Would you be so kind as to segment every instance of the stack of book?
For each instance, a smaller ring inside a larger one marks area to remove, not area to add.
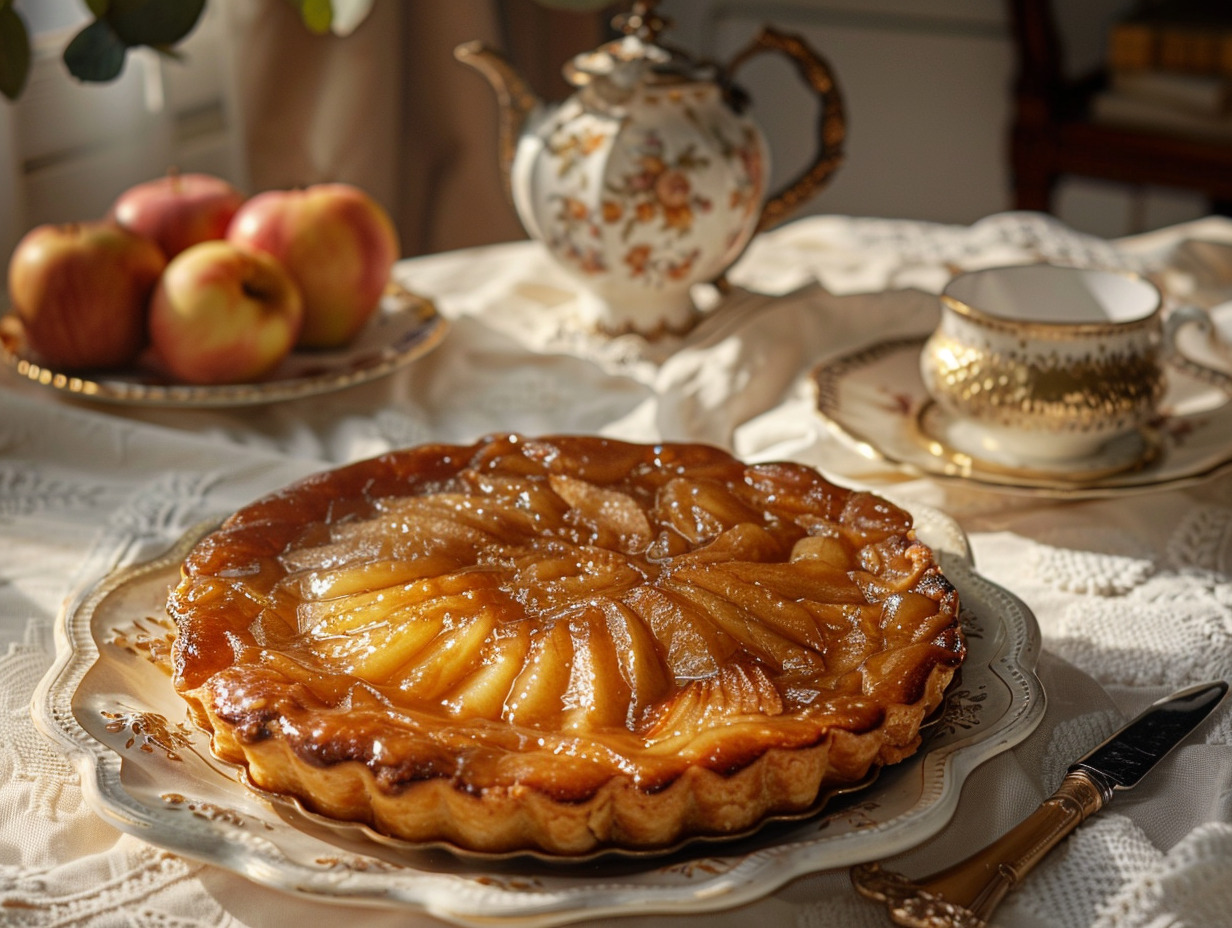
[[[1110,29],[1107,55],[1108,85],[1092,99],[1091,116],[1099,122],[1173,134],[1232,142],[1232,0],[1156,0],[1144,3]]]

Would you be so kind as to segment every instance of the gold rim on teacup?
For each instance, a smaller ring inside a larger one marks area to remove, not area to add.
[[[1165,316],[1161,292],[1146,277],[1126,272],[1048,264],[1030,264],[971,271],[955,276],[941,293],[941,320],[921,352],[920,368],[926,389],[938,407],[949,416],[977,427],[980,447],[1027,466],[1088,459],[1117,437],[1139,430],[1158,417],[1166,386],[1165,359],[1177,352],[1176,333],[1191,322],[1210,328],[1210,317],[1195,307],[1174,308]],[[1232,393],[1232,376],[1209,368],[1208,373]]]
[[[1074,335],[1093,336],[1123,331],[1129,328],[1149,328],[1157,323],[1162,313],[1163,301],[1161,292],[1149,279],[1132,272],[1106,271],[1090,271],[1095,273],[1112,275],[1153,295],[1151,306],[1139,316],[1124,320],[1085,322],[1078,322],[1056,319],[1029,320],[1008,318],[957,297],[948,289],[957,283],[984,273],[995,273],[1047,267],[1068,270],[1089,270],[1060,265],[1036,265],[1027,265],[999,267],[963,273],[954,277],[941,294],[941,302],[954,312],[978,320],[983,324],[1016,333],[1023,332],[1035,337],[1052,338],[1068,338]]]

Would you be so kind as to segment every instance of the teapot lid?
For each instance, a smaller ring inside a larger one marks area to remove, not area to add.
[[[569,82],[578,87],[602,85],[607,92],[617,96],[630,94],[639,84],[676,84],[685,82],[717,80],[718,72],[714,65],[694,60],[685,53],[660,42],[659,35],[671,23],[655,11],[658,0],[636,0],[628,13],[619,14],[612,19],[614,29],[625,34],[622,38],[606,43],[595,50],[579,54],[566,63],[562,73]]]

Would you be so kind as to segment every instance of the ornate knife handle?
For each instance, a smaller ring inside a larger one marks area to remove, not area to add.
[[[876,862],[853,867],[851,877],[856,889],[865,897],[886,903],[893,922],[912,928],[984,928],[997,905],[1051,849],[1111,798],[1111,790],[1081,769],[1068,774],[1054,794],[1033,813],[1000,838],[971,857],[933,875],[914,881],[894,872],[882,870]]]

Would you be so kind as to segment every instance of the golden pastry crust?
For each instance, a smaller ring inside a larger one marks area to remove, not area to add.
[[[246,765],[257,786],[297,798],[313,811],[413,841],[447,841],[477,851],[537,850],[573,856],[607,847],[658,848],[692,835],[739,833],[771,814],[807,809],[821,790],[861,781],[874,766],[897,762],[917,749],[920,722],[934,709],[965,654],[956,595],[902,510],[875,495],[842,489],[796,463],[745,465],[719,449],[691,444],[637,445],[578,435],[531,439],[502,434],[465,446],[426,444],[313,476],[239,510],[193,549],[167,606],[177,624],[173,682],[222,758]]]

